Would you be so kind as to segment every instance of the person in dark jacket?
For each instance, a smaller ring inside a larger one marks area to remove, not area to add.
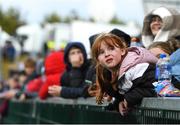
[[[86,51],[83,44],[79,42],[69,42],[65,48],[64,53],[64,61],[66,65],[66,70],[62,76],[60,82],[61,82],[61,86],[54,85],[49,87],[48,91],[50,95],[55,96],[59,96],[65,98],[75,98],[82,97],[84,89],[85,83],[84,85],[84,81],[89,64],[87,57]]]
[[[4,47],[3,47],[2,51],[2,55],[4,60],[8,60],[10,62],[14,62],[16,53],[16,50],[12,43],[12,41],[8,40],[7,40]]]

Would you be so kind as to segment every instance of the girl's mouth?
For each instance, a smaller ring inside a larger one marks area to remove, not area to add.
[[[107,58],[106,63],[110,63],[114,60],[112,59],[108,59]]]

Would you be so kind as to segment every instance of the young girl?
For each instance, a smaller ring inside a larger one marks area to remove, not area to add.
[[[180,52],[180,41],[176,39],[172,38],[167,41],[165,42],[156,42],[150,45],[149,48],[148,48],[150,52],[152,52],[155,56],[159,58],[160,53],[161,54],[165,54],[169,56],[170,56],[170,59],[171,69],[172,67],[171,72],[172,78],[171,83],[173,83],[176,88],[180,89],[180,83],[179,85],[180,79],[180,74],[179,70],[180,66],[180,56],[178,55]]]
[[[114,106],[113,104],[114,109],[118,110],[123,116],[128,112],[129,108],[135,105],[140,103],[143,97],[149,97],[156,96],[152,83],[155,82],[155,63],[157,62],[157,58],[153,55],[147,50],[142,48],[135,47],[129,48],[126,47],[124,39],[116,36],[110,33],[105,33],[100,35],[96,38],[95,42],[92,47],[92,57],[96,64],[96,76],[97,80],[96,82],[99,88],[99,92],[96,96],[96,100],[99,105],[103,102],[103,97],[106,93],[110,96],[115,97]]]
[[[152,52],[155,56],[159,58],[160,53],[161,54],[165,54],[169,56],[178,49],[180,48],[180,40],[174,39],[176,38],[172,38],[170,39],[165,42],[156,42],[152,44],[148,47],[148,50]]]

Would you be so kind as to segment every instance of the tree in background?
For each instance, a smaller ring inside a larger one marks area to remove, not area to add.
[[[0,25],[4,31],[5,31],[9,34],[11,35],[15,35],[16,29],[20,26],[26,24],[26,23],[23,19],[22,21],[20,17],[20,13],[17,9],[11,8],[10,7],[7,11],[3,11],[0,6]]]
[[[66,23],[71,23],[72,20],[71,17],[67,16],[65,17],[63,22]]]
[[[61,17],[55,12],[54,12],[50,14],[45,16],[43,23],[57,23],[62,22]]]
[[[59,22],[64,23],[70,23],[74,20],[84,20],[82,19],[81,19],[77,12],[75,11],[77,10],[74,10],[70,11],[69,15],[65,16],[67,17],[62,18],[61,16],[54,12],[48,15],[46,15],[42,23],[42,24],[49,23],[61,23]]]
[[[95,22],[95,19],[92,17],[90,17],[89,20],[91,22]]]
[[[115,15],[110,21],[109,23],[114,24],[125,24],[122,20],[118,19],[119,18]]]

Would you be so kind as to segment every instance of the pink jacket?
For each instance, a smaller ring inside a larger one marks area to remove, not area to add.
[[[144,48],[138,47],[130,47],[129,49],[128,47],[128,52],[124,59],[123,60],[120,67],[119,76],[120,76],[130,68],[136,65],[136,64],[143,63],[151,63],[155,64],[158,60],[158,58],[154,56],[151,52]]]

